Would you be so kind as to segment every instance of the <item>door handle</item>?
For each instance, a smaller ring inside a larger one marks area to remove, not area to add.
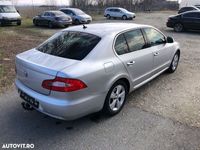
[[[128,62],[127,65],[127,66],[131,66],[135,64],[135,61],[130,61],[132,62]]]
[[[159,52],[155,52],[154,55],[154,56],[158,56],[159,54]]]

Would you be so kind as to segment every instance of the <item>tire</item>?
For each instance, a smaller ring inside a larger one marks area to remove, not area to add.
[[[0,21],[0,27],[3,27],[5,23],[3,22],[5,21]]]
[[[17,25],[20,26],[21,25],[21,21],[17,21]]]
[[[127,20],[127,16],[125,15],[123,15],[122,18],[122,20]]]
[[[33,22],[34,26],[38,26],[38,24],[37,20],[33,20]]]
[[[106,17],[109,21],[111,18],[112,17],[108,14],[107,13]]]
[[[79,25],[80,23],[78,19],[77,19],[74,21],[75,25]]]
[[[49,28],[53,28],[53,26],[52,22],[48,22],[48,26]]]
[[[182,32],[184,30],[184,26],[180,23],[176,23],[174,26],[174,31],[177,32]]]
[[[176,70],[178,66],[180,58],[180,52],[176,52],[174,56],[170,66],[168,70],[168,73],[174,73]]]
[[[106,97],[103,109],[103,113],[104,113],[108,116],[113,116],[119,113],[123,107],[125,103],[127,96],[128,92],[128,88],[125,82],[124,82],[120,80],[116,82],[110,89]]]

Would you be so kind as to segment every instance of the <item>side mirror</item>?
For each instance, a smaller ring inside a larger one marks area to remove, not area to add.
[[[171,37],[167,37],[167,43],[174,43],[174,39]]]

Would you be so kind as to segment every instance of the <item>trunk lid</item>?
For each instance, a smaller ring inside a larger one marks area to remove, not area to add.
[[[27,51],[16,56],[16,75],[17,79],[21,81],[24,85],[39,93],[43,94],[48,95],[50,94],[50,90],[42,88],[42,82],[45,80],[50,79],[54,79],[59,71],[63,70],[63,69],[72,65],[80,61],[64,58],[63,58],[47,54],[34,49]]]

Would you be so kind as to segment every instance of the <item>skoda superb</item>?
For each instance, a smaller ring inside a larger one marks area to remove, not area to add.
[[[94,112],[103,111],[108,115],[112,116],[120,112],[124,105],[128,94],[151,80],[166,71],[173,73],[177,68],[180,56],[179,44],[170,37],[166,37],[162,32],[152,26],[126,23],[106,23],[102,24],[93,24],[85,26],[81,26],[71,27],[58,32],[42,44],[37,47],[17,55],[16,58],[16,79],[15,83],[20,96],[27,105],[45,114],[59,119],[70,120],[75,119]]]

